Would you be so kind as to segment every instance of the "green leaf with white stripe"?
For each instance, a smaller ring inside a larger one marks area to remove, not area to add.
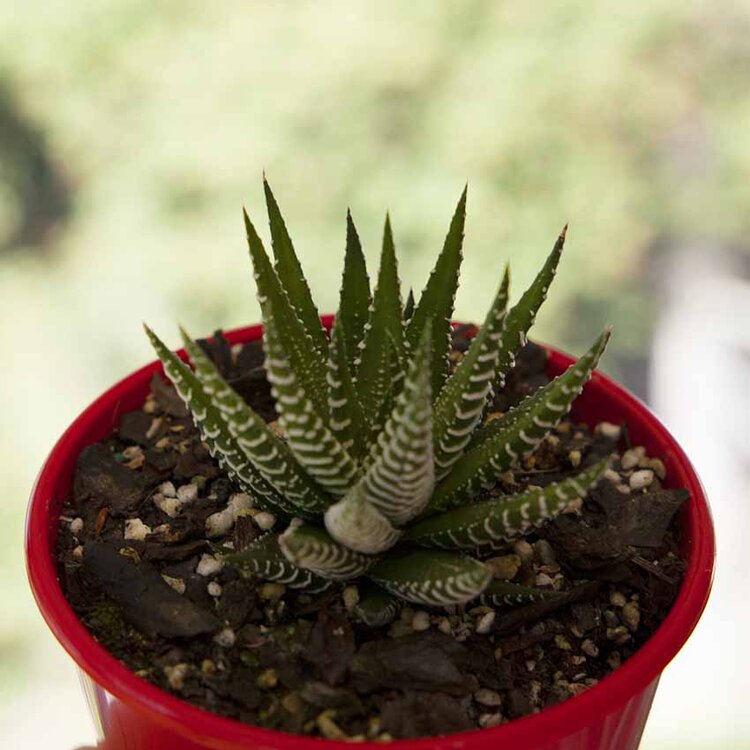
[[[435,403],[434,424],[434,445],[436,474],[438,480],[446,476],[463,453],[482,417],[491,390],[500,351],[498,347],[502,338],[508,298],[509,273],[506,265],[504,277],[493,304],[485,319],[484,323],[472,341],[470,347],[445,385]]]
[[[270,382],[281,424],[285,431],[288,445],[298,462],[319,485],[334,496],[342,496],[355,481],[358,473],[358,467],[346,449],[324,422],[315,405],[300,382],[284,350],[279,327],[269,307],[264,306],[264,338],[267,376]]]
[[[248,216],[244,213],[249,249],[254,270],[259,302],[265,319],[266,311],[273,314],[278,324],[281,347],[295,374],[296,379],[323,419],[328,419],[328,413],[326,375],[327,368],[326,355],[319,352],[281,285],[278,277],[269,260],[262,242]]]
[[[403,525],[422,512],[431,497],[434,486],[431,380],[431,327],[428,321],[413,358],[395,406],[373,450],[367,471],[354,489],[396,526]]]
[[[400,608],[399,600],[380,588],[371,584],[366,584],[360,587],[360,598],[358,602],[353,608],[353,613],[358,620],[367,625],[374,628],[390,624],[395,618]]]
[[[196,373],[211,404],[222,414],[224,421],[239,447],[267,482],[273,486],[288,502],[294,512],[310,516],[324,511],[330,503],[330,498],[315,482],[296,460],[287,444],[273,433],[265,422],[225,381],[214,364],[199,345],[182,330],[183,341],[195,368]]]
[[[555,276],[564,245],[567,229],[567,224],[563,229],[544,265],[522,297],[510,310],[506,318],[504,330],[501,339],[494,383],[494,390],[498,391],[502,389],[508,371],[514,366],[516,352],[527,343],[526,335],[533,324],[539,309],[545,300],[550,286]]]
[[[344,266],[337,319],[344,322],[344,346],[346,353],[346,359],[350,373],[354,374],[356,369],[355,365],[360,355],[359,347],[364,338],[365,328],[368,320],[371,301],[370,283],[359,237],[350,212],[347,210],[347,227]]]
[[[446,606],[466,603],[480,595],[491,581],[491,575],[487,567],[477,560],[458,553],[435,550],[416,549],[402,555],[384,558],[369,570],[368,577],[380,586],[394,595],[413,603],[429,606]]]
[[[571,478],[541,488],[531,489],[522,493],[462,506],[430,517],[418,522],[409,528],[403,539],[422,546],[465,550],[498,547],[540,525],[565,510],[573,500],[584,497],[600,478],[609,463],[605,460]]]
[[[327,381],[328,385],[329,425],[331,431],[353,458],[359,458],[365,451],[365,431],[358,396],[356,392],[347,360],[346,350],[347,330],[343,318],[337,317],[332,330],[329,348]]]
[[[387,348],[394,345],[396,361],[401,361],[404,356],[404,337],[399,277],[390,220],[386,217],[382,250],[377,285],[374,295],[357,366],[356,385],[362,407],[364,423],[371,426],[372,433],[376,434],[382,428],[381,417],[382,406],[393,386],[392,375],[393,359],[387,355]]]
[[[275,269],[283,289],[318,353],[322,357],[326,356],[328,341],[317,309],[285,223],[275,198],[265,177],[263,182],[275,261]]]
[[[318,527],[293,521],[288,528],[278,539],[279,546],[285,557],[296,566],[310,571],[323,578],[331,580],[345,580],[357,577],[365,573],[371,566],[376,558],[349,549],[339,544],[324,530]]]
[[[494,580],[484,591],[479,598],[479,602],[483,605],[497,607],[504,606],[515,607],[555,598],[560,597],[560,592],[529,587],[504,581]]]
[[[432,391],[435,396],[439,393],[449,369],[449,356],[451,344],[451,323],[461,264],[465,221],[467,189],[465,188],[457,205],[441,252],[406,328],[406,337],[408,345],[412,349],[416,347],[427,321],[431,319],[433,344],[432,359]]]
[[[266,481],[238,444],[220,411],[214,406],[194,372],[174,353],[163,343],[149,327],[143,326],[156,353],[163,365],[166,374],[190,412],[203,440],[207,445],[212,456],[218,460],[220,465],[240,487],[254,498],[255,504],[280,515],[288,515],[294,511],[284,496]]]
[[[463,456],[455,464],[452,471],[438,486],[428,507],[429,511],[445,510],[463,502],[468,502],[481,489],[494,483],[499,476],[518,462],[521,458],[531,454],[548,433],[562,420],[588,380],[606,346],[610,333],[606,330],[587,353],[558,377],[526,399],[517,407],[478,431]]]
[[[293,589],[301,589],[311,593],[321,592],[330,587],[331,582],[289,562],[280,549],[277,534],[267,533],[240,551],[222,551],[222,558],[225,563],[235,568],[243,577],[250,578],[254,577],[283,584]]]
[[[328,508],[324,517],[326,528],[333,538],[350,549],[367,554],[378,554],[394,546],[402,535],[380,511],[368,501],[360,484],[348,492],[346,496]]]

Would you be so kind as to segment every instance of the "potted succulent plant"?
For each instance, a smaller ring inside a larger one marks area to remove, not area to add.
[[[450,323],[462,255],[466,191],[459,202],[437,263],[419,300],[402,300],[394,243],[388,218],[374,293],[351,215],[347,217],[346,253],[338,314],[320,318],[274,196],[265,182],[275,266],[247,214],[245,222],[264,325],[196,342],[183,332],[185,351],[175,354],[147,327],[147,333],[160,361],[123,380],[81,415],[53,451],[32,494],[27,537],[30,582],[48,624],[79,665],[103,746],[111,748],[296,748],[318,736],[330,741],[425,743],[438,747],[509,745],[520,748],[635,748],[639,740],[660,672],[690,634],[707,599],[713,568],[713,539],[709,511],[699,483],[680,447],[638,401],[594,370],[610,336],[607,329],[577,362],[527,342],[526,336],[555,276],[565,239],[564,229],[537,277],[511,308],[507,267],[484,323],[477,329]],[[569,414],[593,372],[594,380]]]

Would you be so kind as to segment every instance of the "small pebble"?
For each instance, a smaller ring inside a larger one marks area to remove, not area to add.
[[[279,679],[276,670],[272,668],[268,668],[261,672],[257,679],[257,685],[263,689],[273,689],[278,685]]]
[[[651,469],[656,475],[661,480],[665,479],[666,475],[666,469],[664,463],[661,459],[657,458],[647,460],[646,467]]]
[[[331,709],[327,709],[317,716],[315,721],[321,733],[326,739],[337,740],[345,740],[349,739],[345,732],[334,721],[333,716],[336,712]]]
[[[552,578],[547,574],[542,572],[542,573],[537,574],[536,579],[536,585],[541,587],[546,586],[552,586],[554,582]]]
[[[610,604],[616,607],[620,608],[624,607],[627,602],[627,600],[624,594],[618,591],[612,591],[609,598]]]
[[[613,441],[619,441],[622,431],[620,426],[609,422],[601,422],[595,427],[595,432]]]
[[[420,610],[415,613],[412,619],[411,625],[413,630],[418,632],[427,631],[430,627],[430,617],[427,612]]]
[[[491,629],[496,617],[496,613],[492,611],[481,616],[476,626],[476,634],[485,634],[489,633]]]
[[[235,519],[239,516],[244,514],[253,509],[253,502],[251,496],[245,493],[236,493],[231,496],[227,507],[227,511],[230,512]]]
[[[181,486],[176,490],[177,497],[181,503],[187,503],[192,502],[198,498],[198,488],[196,484],[190,483]]]
[[[480,728],[491,728],[500,725],[504,719],[501,713],[484,713],[479,715],[478,721]]]
[[[562,635],[558,633],[554,638],[555,645],[560,649],[564,651],[569,651],[573,649],[569,641]]]
[[[617,627],[611,628],[607,628],[606,635],[608,640],[614,641],[617,645],[623,645],[629,641],[630,641],[631,637],[630,633],[627,628],[619,624]]]
[[[550,433],[545,438],[545,443],[553,449],[555,449],[560,445],[560,438],[555,435]]]
[[[75,561],[80,562],[83,560],[83,545],[79,545],[72,550],[72,556]]]
[[[293,715],[301,714],[304,710],[306,705],[304,701],[298,693],[294,692],[290,692],[282,699],[281,704],[286,711]]]
[[[640,622],[640,612],[638,604],[635,602],[630,602],[625,604],[622,610],[621,617],[624,623],[632,633],[638,629]]]
[[[140,518],[126,519],[124,533],[124,539],[128,540],[143,541],[151,532],[151,528],[142,522]]]
[[[342,595],[342,600],[347,611],[351,611],[359,602],[360,598],[357,586],[353,585],[344,588]]]
[[[70,526],[70,530],[73,535],[78,536],[80,535],[84,528],[84,522],[82,518],[76,518],[71,521]]]
[[[216,669],[216,664],[213,660],[206,658],[201,663],[201,672],[204,674],[211,674],[215,673]]]
[[[571,450],[568,455],[568,459],[571,465],[575,468],[580,466],[582,457],[580,450]]]
[[[185,680],[190,672],[190,666],[186,663],[179,663],[174,666],[164,666],[164,673],[171,688],[178,691],[184,687]]]
[[[540,560],[545,565],[551,565],[556,563],[556,554],[551,544],[546,539],[540,539],[533,545],[534,549]]]
[[[446,635],[451,635],[452,631],[452,627],[450,621],[447,617],[442,617],[438,623],[438,630]]]
[[[162,573],[162,578],[169,586],[180,594],[184,594],[186,587],[185,581],[183,579],[170,576]]]
[[[218,645],[225,648],[230,648],[236,643],[236,635],[233,629],[228,627],[225,627],[214,636],[214,642]]]
[[[276,518],[273,514],[263,511],[256,514],[253,519],[258,527],[263,530],[270,530],[276,524]]]
[[[629,486],[625,484],[618,484],[616,487],[617,490],[623,494],[627,495],[631,494],[631,490]]]
[[[171,518],[175,518],[179,513],[182,503],[175,497],[170,497],[157,493],[152,497],[152,501],[155,506],[164,513]]]
[[[515,578],[521,565],[521,559],[518,553],[490,558],[485,563],[495,579],[508,581]]]
[[[196,574],[206,577],[215,575],[220,572],[224,565],[223,561],[209,554],[203,554],[196,568]]]
[[[533,560],[534,552],[530,543],[525,540],[518,540],[513,544],[513,549],[520,559],[522,563],[528,563]]]
[[[619,473],[612,469],[608,468],[603,472],[602,477],[612,483],[616,485],[621,483],[622,479]]]
[[[645,456],[645,448],[642,446],[638,446],[625,451],[621,458],[621,467],[625,470],[629,470],[637,467],[642,458]]]
[[[276,600],[281,598],[286,591],[286,587],[282,584],[278,583],[269,582],[262,585],[258,588],[258,595],[265,600]]]
[[[235,518],[231,510],[228,509],[208,516],[205,522],[206,533],[209,538],[213,538],[221,536],[225,534],[232,528]]]
[[[207,587],[208,594],[213,597],[217,597],[221,596],[222,591],[222,587],[219,583],[215,581],[210,581]]]
[[[599,649],[594,642],[590,639],[585,639],[581,644],[581,649],[587,656],[595,657],[599,655]]]
[[[562,512],[567,514],[574,513],[578,513],[582,509],[583,505],[583,499],[579,497],[571,499],[565,507]]]
[[[173,482],[162,482],[156,489],[157,492],[165,497],[177,497],[177,490],[175,490]]]
[[[499,707],[502,703],[502,699],[499,693],[493,690],[485,688],[482,688],[474,693],[474,698],[478,704],[490,707]]]
[[[654,479],[654,472],[650,469],[643,469],[634,472],[630,477],[629,482],[631,489],[635,490],[644,489],[650,486]]]

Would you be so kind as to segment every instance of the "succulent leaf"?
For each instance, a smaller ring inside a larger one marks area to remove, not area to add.
[[[451,472],[438,486],[428,507],[428,511],[440,511],[467,501],[484,486],[489,484],[523,457],[532,453],[539,443],[563,418],[589,378],[606,346],[610,333],[607,329],[586,353],[564,373],[526,399],[517,407],[477,432],[466,452],[455,464]]]
[[[302,384],[297,380],[297,375],[285,353],[279,327],[274,316],[267,305],[264,309],[264,340],[266,356],[266,370],[280,417],[280,421],[286,433],[290,449],[301,466],[327,491],[335,496],[343,495],[356,479],[358,468],[346,449],[324,422]]]
[[[564,245],[567,232],[567,224],[558,237],[553,248],[544,265],[522,297],[508,312],[499,350],[494,386],[495,391],[501,390],[504,384],[506,374],[514,365],[516,352],[527,343],[526,334],[533,324],[539,309],[547,297],[548,290],[555,276]]]
[[[267,533],[240,551],[222,551],[222,558],[225,563],[234,566],[244,578],[254,576],[266,580],[281,583],[293,589],[303,589],[311,593],[320,592],[331,586],[331,582],[297,566],[288,561],[279,547],[277,534]]]
[[[403,525],[423,511],[429,501],[434,487],[431,380],[431,326],[428,322],[413,358],[395,406],[373,450],[369,466],[365,474],[354,489],[395,525]]]
[[[433,352],[431,369],[432,373],[432,391],[435,396],[439,393],[448,372],[448,357],[450,352],[451,322],[461,263],[465,221],[467,189],[465,188],[457,205],[441,252],[406,328],[406,340],[410,348],[416,348],[422,332],[428,320],[432,321]]]
[[[347,210],[347,228],[344,266],[337,319],[344,322],[344,346],[346,353],[346,359],[350,373],[355,374],[355,364],[360,356],[359,347],[364,338],[365,328],[368,320],[371,301],[370,283],[359,237],[350,212]]]
[[[357,368],[356,381],[365,423],[371,426],[372,434],[377,434],[382,427],[382,405],[393,386],[392,379],[393,360],[387,353],[389,347],[395,347],[396,361],[400,361],[404,354],[404,337],[399,277],[390,220],[386,217],[383,242],[378,279],[361,348],[361,354]]]
[[[280,515],[288,515],[296,511],[283,495],[267,482],[236,441],[219,409],[212,405],[209,397],[194,372],[156,336],[151,329],[144,325],[145,330],[158,357],[164,366],[164,370],[191,414],[211,454],[244,491],[252,496],[257,504]]]
[[[466,603],[480,594],[490,582],[491,574],[484,564],[474,559],[458,553],[436,550],[416,549],[399,556],[386,557],[371,568],[368,575],[374,582],[396,596],[411,602],[431,606],[444,606]]]
[[[278,537],[279,546],[285,557],[296,566],[310,571],[323,578],[331,580],[344,580],[356,577],[365,573],[376,559],[347,548],[339,544],[324,530],[318,527],[293,521],[285,532]]]
[[[370,584],[361,587],[360,599],[353,609],[354,615],[362,622],[371,627],[381,627],[393,621],[400,608],[399,600],[380,588]]]
[[[264,178],[263,182],[275,261],[275,270],[282,286],[314,346],[322,358],[326,355],[328,343],[326,334],[321,324],[320,317],[280,210],[267,180]]]
[[[327,369],[325,354],[319,352],[284,290],[275,271],[272,267],[262,242],[248,216],[244,213],[245,224],[250,254],[254,269],[259,302],[265,318],[267,312],[273,315],[278,325],[280,345],[294,372],[297,380],[315,407],[318,414],[325,420],[328,416],[326,373]]]
[[[561,594],[556,591],[545,590],[512,583],[505,581],[493,580],[479,597],[480,603],[486,606],[519,606],[557,597]]]
[[[330,503],[330,498],[313,480],[295,459],[287,444],[272,432],[265,421],[227,384],[213,363],[200,346],[182,330],[183,341],[195,368],[195,372],[211,405],[221,413],[224,422],[241,450],[257,469],[264,479],[284,497],[294,512],[308,515],[323,512]]]
[[[438,480],[443,478],[463,453],[482,417],[495,374],[506,315],[509,281],[508,267],[494,302],[481,328],[472,341],[468,350],[444,386],[435,403],[434,424],[435,465]]]
[[[571,478],[540,488],[528,490],[522,493],[463,506],[427,518],[411,526],[404,536],[404,540],[424,546],[466,550],[500,546],[559,514],[576,498],[583,498],[601,476],[609,463],[605,460]]]
[[[410,288],[404,305],[403,316],[403,320],[408,323],[413,315],[415,307],[415,299],[414,295],[413,288]]]
[[[367,554],[377,554],[394,546],[402,533],[394,528],[384,514],[368,501],[361,485],[357,485],[348,492],[346,496],[328,508],[324,517],[326,528],[333,538],[350,549]]]
[[[343,318],[337,317],[332,330],[329,348],[327,381],[329,388],[328,396],[329,414],[329,428],[345,449],[355,458],[361,456],[365,448],[363,424],[361,409],[347,360],[346,349],[347,330]]]

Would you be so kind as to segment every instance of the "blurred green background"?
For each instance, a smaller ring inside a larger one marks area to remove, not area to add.
[[[351,207],[373,269],[386,207],[391,212],[403,277],[421,289],[465,181],[469,183],[467,241],[457,316],[473,320],[487,307],[501,264],[510,259],[516,292],[528,283],[565,221],[572,225],[561,271],[535,335],[578,352],[609,321],[616,330],[606,367],[644,394],[644,368],[659,297],[658,258],[663,249],[696,238],[741,245],[750,230],[750,5],[740,2],[490,2],[306,2],[87,0],[6,2],[0,8],[0,445],[4,458],[0,532],[3,615],[0,619],[0,691],[14,748],[22,741],[16,712],[42,694],[59,723],[59,748],[87,738],[88,727],[68,705],[83,710],[67,660],[49,640],[27,592],[19,543],[27,492],[52,442],[83,407],[113,381],[152,357],[139,324],[145,319],[176,346],[175,320],[197,333],[254,322],[259,316],[243,240],[241,205],[265,226],[260,178],[265,169],[284,211],[321,311],[335,309],[347,206]]]

